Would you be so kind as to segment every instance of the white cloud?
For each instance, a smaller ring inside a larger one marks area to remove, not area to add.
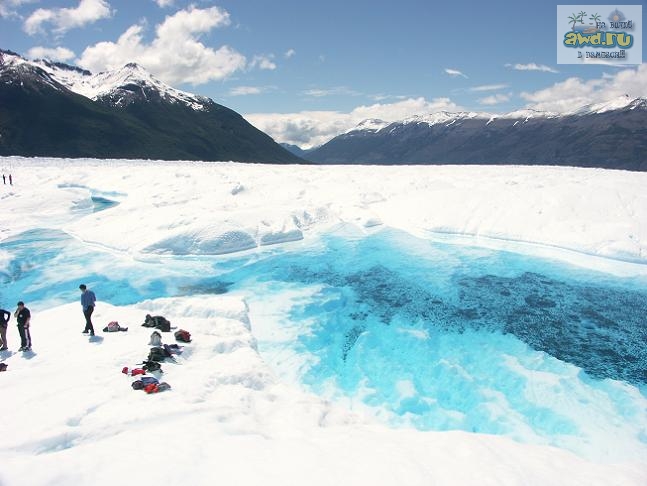
[[[217,49],[206,46],[199,41],[199,36],[218,27],[230,25],[229,13],[217,7],[202,9],[191,7],[188,9],[179,11],[156,26],[156,36],[149,45],[143,41],[143,25],[133,25],[124,32],[116,42],[101,42],[85,49],[78,61],[78,65],[95,72],[118,68],[130,62],[138,63],[162,80],[170,84],[189,83],[196,85],[206,83],[213,80],[221,80],[246,67],[247,62],[244,56],[228,46],[223,46]]]
[[[277,68],[276,64],[272,60],[274,56],[272,55],[256,55],[252,60],[250,64],[251,68],[257,67],[262,70],[273,70]]]
[[[579,78],[571,78],[547,88],[533,92],[522,92],[521,97],[529,102],[528,107],[540,110],[561,112],[570,111],[586,104],[602,102],[610,100],[626,94],[633,98],[638,97],[647,97],[647,65],[643,64],[635,68],[624,69],[614,74],[603,74],[601,78],[584,81]]]
[[[37,2],[39,0],[0,0],[0,17],[10,17],[17,16],[17,10],[21,5],[31,3]]]
[[[447,74],[453,77],[461,76],[467,79],[469,77],[460,71],[453,69],[449,68],[445,68],[444,71]]]
[[[548,66],[544,65],[539,65],[535,63],[524,64],[520,64],[506,64],[505,66],[514,69],[512,70],[527,71],[537,71],[544,72],[557,73],[560,72]]]
[[[478,102],[482,105],[496,105],[502,103],[508,102],[511,96],[503,94],[496,94],[494,95],[488,96],[484,98],[479,99]]]
[[[27,57],[33,59],[48,59],[54,61],[68,61],[74,58],[75,56],[74,52],[69,49],[61,47],[51,48],[42,47],[38,46],[30,49],[27,53]]]
[[[83,27],[102,19],[111,17],[112,13],[109,4],[104,0],[80,0],[79,4],[76,8],[38,9],[31,14],[24,23],[23,28],[25,32],[31,35],[44,32],[43,24],[52,24],[52,29],[55,34],[63,34],[71,29]]]
[[[309,97],[322,98],[320,97],[333,96],[346,95],[355,96],[360,95],[360,93],[351,89],[346,87],[341,86],[325,89],[318,89],[316,88],[303,91],[303,94]]]
[[[262,87],[244,86],[238,86],[240,87],[235,87],[230,90],[229,93],[230,96],[234,96],[251,95],[260,94],[265,91]]]
[[[284,57],[287,59],[291,58],[292,57],[296,54],[296,52],[293,48],[290,49],[284,53]]]
[[[158,5],[159,7],[164,8],[172,6],[174,2],[174,0],[154,0]]]
[[[391,104],[376,104],[365,106],[360,106],[347,113],[335,111],[307,111],[283,114],[279,113],[264,113],[248,114],[244,117],[258,128],[271,136],[277,141],[294,144],[306,149],[323,144],[339,134],[349,130],[365,119],[374,118],[390,121],[395,121],[415,115],[440,111],[461,111],[460,107],[447,98],[438,98],[430,101],[421,98],[410,98]]]
[[[469,91],[477,92],[490,91],[495,91],[508,88],[508,84],[495,84],[493,85],[485,85],[469,88]]]

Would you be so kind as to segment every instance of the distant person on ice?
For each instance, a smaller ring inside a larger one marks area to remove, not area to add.
[[[7,185],[6,184],[6,177],[4,173],[2,176],[3,180],[3,184]]]
[[[4,309],[0,309],[0,351],[8,350],[7,343],[8,345],[7,338],[7,333],[8,323],[11,317],[11,313]]]
[[[95,335],[93,325],[91,320],[91,316],[93,312],[96,300],[95,295],[93,291],[87,288],[85,284],[81,284],[79,287],[82,293],[81,296],[81,303],[83,311],[84,316],[86,320],[86,324],[83,333],[85,334],[89,333],[91,337]]]
[[[13,175],[9,174],[9,180],[11,186],[12,184],[12,176]]]
[[[30,321],[31,315],[29,309],[25,307],[23,302],[19,301],[17,304],[17,308],[13,316],[17,318],[17,325],[21,340],[21,346],[18,351],[30,351],[32,345],[29,327],[30,327]]]

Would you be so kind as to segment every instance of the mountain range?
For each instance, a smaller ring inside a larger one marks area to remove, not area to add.
[[[128,64],[117,70],[95,74],[77,67],[45,60],[29,61],[12,52],[0,50],[0,155],[152,159],[175,160],[225,160],[267,163],[304,163],[304,161],[283,148],[270,137],[247,122],[241,115],[207,98],[179,91],[161,82],[137,64]]]
[[[647,171],[647,99],[622,96],[609,102],[588,105],[570,113],[553,113],[530,110],[517,111],[502,115],[466,112],[456,113],[443,112],[409,118],[395,122],[386,122],[379,120],[366,120],[351,130],[334,138],[316,149],[303,153],[302,157],[320,164],[501,164],[578,166]]]
[[[569,113],[558,113],[524,110],[503,114],[464,112],[455,113],[443,112],[416,116],[393,122],[370,119],[315,149],[303,150],[293,145],[276,143],[271,137],[251,125],[241,115],[207,98],[175,89],[158,80],[139,65],[132,63],[115,70],[96,74],[70,65],[43,60],[28,60],[10,51],[0,50],[0,155],[185,160],[225,160],[266,163],[369,164],[494,164],[578,166],[647,171],[647,99],[622,96],[610,102],[588,105]]]

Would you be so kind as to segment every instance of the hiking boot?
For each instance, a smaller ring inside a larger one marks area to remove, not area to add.
[[[90,331],[86,329],[81,332],[84,334],[88,334]]]
[[[17,350],[20,351],[25,351],[26,349],[25,347],[21,347]]]
[[[8,347],[4,346],[2,347],[0,347],[0,351],[3,351],[8,350]]]
[[[90,333],[90,336],[95,336],[95,334],[92,330]]]

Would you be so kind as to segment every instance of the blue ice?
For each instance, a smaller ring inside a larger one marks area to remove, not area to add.
[[[225,257],[132,257],[85,245],[61,231],[38,229],[0,243],[5,263],[0,272],[0,303],[11,306],[18,299],[44,306],[77,300],[80,281],[94,288],[102,300],[121,305],[158,297],[208,293],[243,292],[250,304],[254,318],[263,320],[263,325],[291,330],[282,341],[259,339],[259,348],[269,364],[285,375],[296,375],[302,386],[327,398],[365,410],[392,426],[411,426],[423,430],[461,430],[504,435],[523,441],[556,445],[592,456],[608,457],[610,440],[616,455],[647,453],[647,326],[647,282],[644,277],[624,278],[526,254],[419,239],[388,228],[363,237],[331,234],[314,243],[277,246]],[[300,358],[291,362],[285,355]]]

